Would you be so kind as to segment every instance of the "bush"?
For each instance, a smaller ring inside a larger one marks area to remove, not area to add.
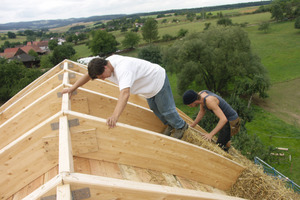
[[[141,50],[138,54],[138,58],[140,58],[149,61],[153,63],[160,64],[162,63],[162,56],[161,51],[159,47],[154,45],[150,45],[141,49]]]

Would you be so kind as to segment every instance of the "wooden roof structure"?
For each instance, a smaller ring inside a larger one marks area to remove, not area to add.
[[[114,84],[101,80],[94,80],[77,89],[70,99],[68,94],[61,95],[63,88],[71,86],[79,78],[88,72],[86,66],[69,60],[65,60],[37,79],[4,104],[0,109],[0,200],[35,199],[48,200],[57,199],[61,200],[82,199],[96,200],[109,199],[127,200],[138,199],[190,200],[241,199],[236,197],[228,196],[225,191],[231,187],[244,169],[241,165],[220,155],[190,143],[160,134],[165,127],[149,108],[145,99],[138,95],[131,95],[128,103],[120,118],[116,128],[110,129],[106,126],[106,118],[113,112],[119,93],[119,88]],[[188,122],[193,121],[187,115],[178,109],[180,116]],[[198,126],[198,130],[205,131]]]

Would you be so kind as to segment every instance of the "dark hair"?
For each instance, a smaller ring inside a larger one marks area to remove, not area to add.
[[[91,60],[88,65],[88,73],[91,79],[96,79],[98,75],[101,75],[104,71],[104,66],[106,66],[108,61],[104,59],[100,58],[95,58]]]
[[[186,105],[188,105],[192,103],[198,99],[198,95],[195,91],[191,90],[186,91],[183,95],[183,103]]]

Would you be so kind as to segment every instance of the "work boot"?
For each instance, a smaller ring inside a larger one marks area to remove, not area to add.
[[[180,129],[175,129],[175,131],[173,137],[179,139],[181,139],[183,137],[185,130],[189,129],[188,128],[188,124],[186,122],[185,125]]]
[[[164,135],[170,136],[172,132],[172,131],[174,128],[172,126],[168,125],[164,131],[161,133]]]

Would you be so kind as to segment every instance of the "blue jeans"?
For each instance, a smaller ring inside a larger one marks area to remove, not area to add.
[[[165,81],[163,86],[161,90],[155,96],[151,98],[147,98],[147,101],[150,108],[155,114],[165,125],[169,125],[176,129],[180,129],[181,128],[185,125],[185,121],[180,117],[176,109],[176,108],[172,92],[169,81],[167,75],[166,76]]]

